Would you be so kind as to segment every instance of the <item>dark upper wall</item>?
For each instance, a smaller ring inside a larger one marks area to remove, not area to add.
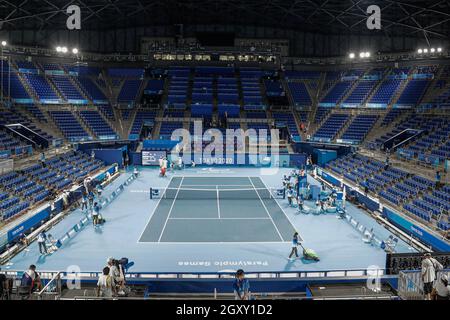
[[[406,35],[402,37],[389,37],[383,32],[374,31],[373,36],[361,35],[335,35],[304,32],[266,27],[223,25],[197,25],[184,27],[184,37],[194,36],[198,32],[234,32],[236,37],[245,38],[278,39],[288,39],[290,43],[290,55],[302,57],[322,57],[345,56],[351,51],[368,50],[375,52],[387,52],[414,51],[421,46],[426,45],[415,37]],[[176,31],[174,26],[158,26],[156,27],[143,27],[124,29],[111,29],[102,31],[84,30],[77,31],[59,30],[36,30],[0,31],[0,38],[8,40],[11,44],[52,48],[62,44],[72,47],[76,46],[84,51],[104,53],[140,53],[140,38],[145,37],[173,37]],[[441,39],[431,40],[432,46],[444,46]]]

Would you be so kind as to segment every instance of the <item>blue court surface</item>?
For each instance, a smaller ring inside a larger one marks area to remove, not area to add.
[[[101,270],[108,257],[127,257],[136,263],[130,271],[137,272],[213,272],[243,268],[248,271],[306,271],[364,269],[373,265],[385,267],[386,254],[382,249],[363,242],[361,234],[347,221],[337,218],[335,214],[317,215],[298,213],[297,209],[289,207],[286,200],[272,197],[272,188],[281,188],[281,176],[292,170],[283,168],[271,173],[255,168],[229,168],[196,168],[170,173],[167,178],[160,178],[156,169],[142,168],[140,177],[133,182],[108,206],[101,212],[107,221],[103,226],[95,228],[90,224],[86,226],[54,253],[46,256],[40,256],[36,243],[31,244],[29,250],[18,254],[5,269],[24,270],[31,264],[36,264],[39,270],[65,270],[69,267],[77,266],[84,272]],[[300,258],[292,261],[288,259],[291,247],[290,241],[295,229],[300,235],[304,246],[315,250],[322,260],[318,262],[307,261]],[[347,211],[359,222],[374,231],[379,238],[387,239],[390,233],[365,213],[347,202]],[[49,232],[56,238],[60,238],[84,216],[78,208],[69,215]],[[123,174],[105,189],[104,196],[108,196],[131,175],[129,171]],[[400,240],[396,252],[408,252],[414,250]],[[150,188],[160,189],[162,197],[156,199],[150,199]],[[309,183],[318,184],[312,177],[308,177]],[[306,202],[310,207],[314,204]]]

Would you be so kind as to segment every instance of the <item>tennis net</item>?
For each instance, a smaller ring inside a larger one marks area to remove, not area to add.
[[[246,199],[250,200],[252,199],[256,200],[263,199],[285,199],[285,189],[267,188],[236,188],[232,189],[216,188],[207,189],[195,188],[187,188],[164,188],[162,189],[150,188],[150,199],[169,199],[192,200],[200,200],[217,199],[222,200],[226,199],[233,200]]]

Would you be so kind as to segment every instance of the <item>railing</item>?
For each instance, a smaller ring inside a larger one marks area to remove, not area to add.
[[[250,279],[292,279],[319,278],[357,277],[365,277],[373,275],[374,270],[362,269],[356,269],[352,270],[335,270],[313,271],[290,271],[284,272],[276,271],[246,272],[246,277]],[[170,279],[230,279],[235,277],[235,272],[147,272],[127,272],[126,277],[128,281],[140,281]],[[68,276],[73,279],[73,273],[62,271],[39,271],[41,279],[53,279],[59,275],[61,280],[65,280]],[[82,272],[76,273],[76,277],[81,280],[86,279],[98,278],[103,272]],[[7,276],[15,278],[21,276],[24,272],[8,270],[0,272]],[[378,269],[378,275],[383,276],[387,274],[385,269]]]
[[[401,299],[406,300],[423,300],[424,298],[423,286],[423,282],[420,270],[416,270],[412,271],[402,271],[399,273],[398,284],[398,295]],[[449,278],[450,274],[450,269],[444,270],[437,272],[437,280],[445,273]]]
[[[61,281],[61,272],[57,272],[47,283],[41,291],[35,293],[35,297],[36,296],[38,300],[54,300],[58,299],[61,295],[62,288]]]

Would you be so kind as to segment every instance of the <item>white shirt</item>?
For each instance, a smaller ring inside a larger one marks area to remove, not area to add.
[[[450,297],[450,285],[445,286],[441,279],[438,279],[435,286],[436,292],[440,297]]]
[[[38,240],[37,241],[41,243],[45,242],[45,239],[43,235],[41,234],[38,235]]]
[[[36,273],[32,270],[30,269],[26,272],[30,277],[30,278],[34,281],[36,277]]]
[[[428,259],[423,259],[422,264],[422,268],[421,272],[423,277],[423,282],[426,283],[434,282],[436,277],[436,271],[444,269],[443,268],[443,267],[436,259],[432,258],[426,258]]]

